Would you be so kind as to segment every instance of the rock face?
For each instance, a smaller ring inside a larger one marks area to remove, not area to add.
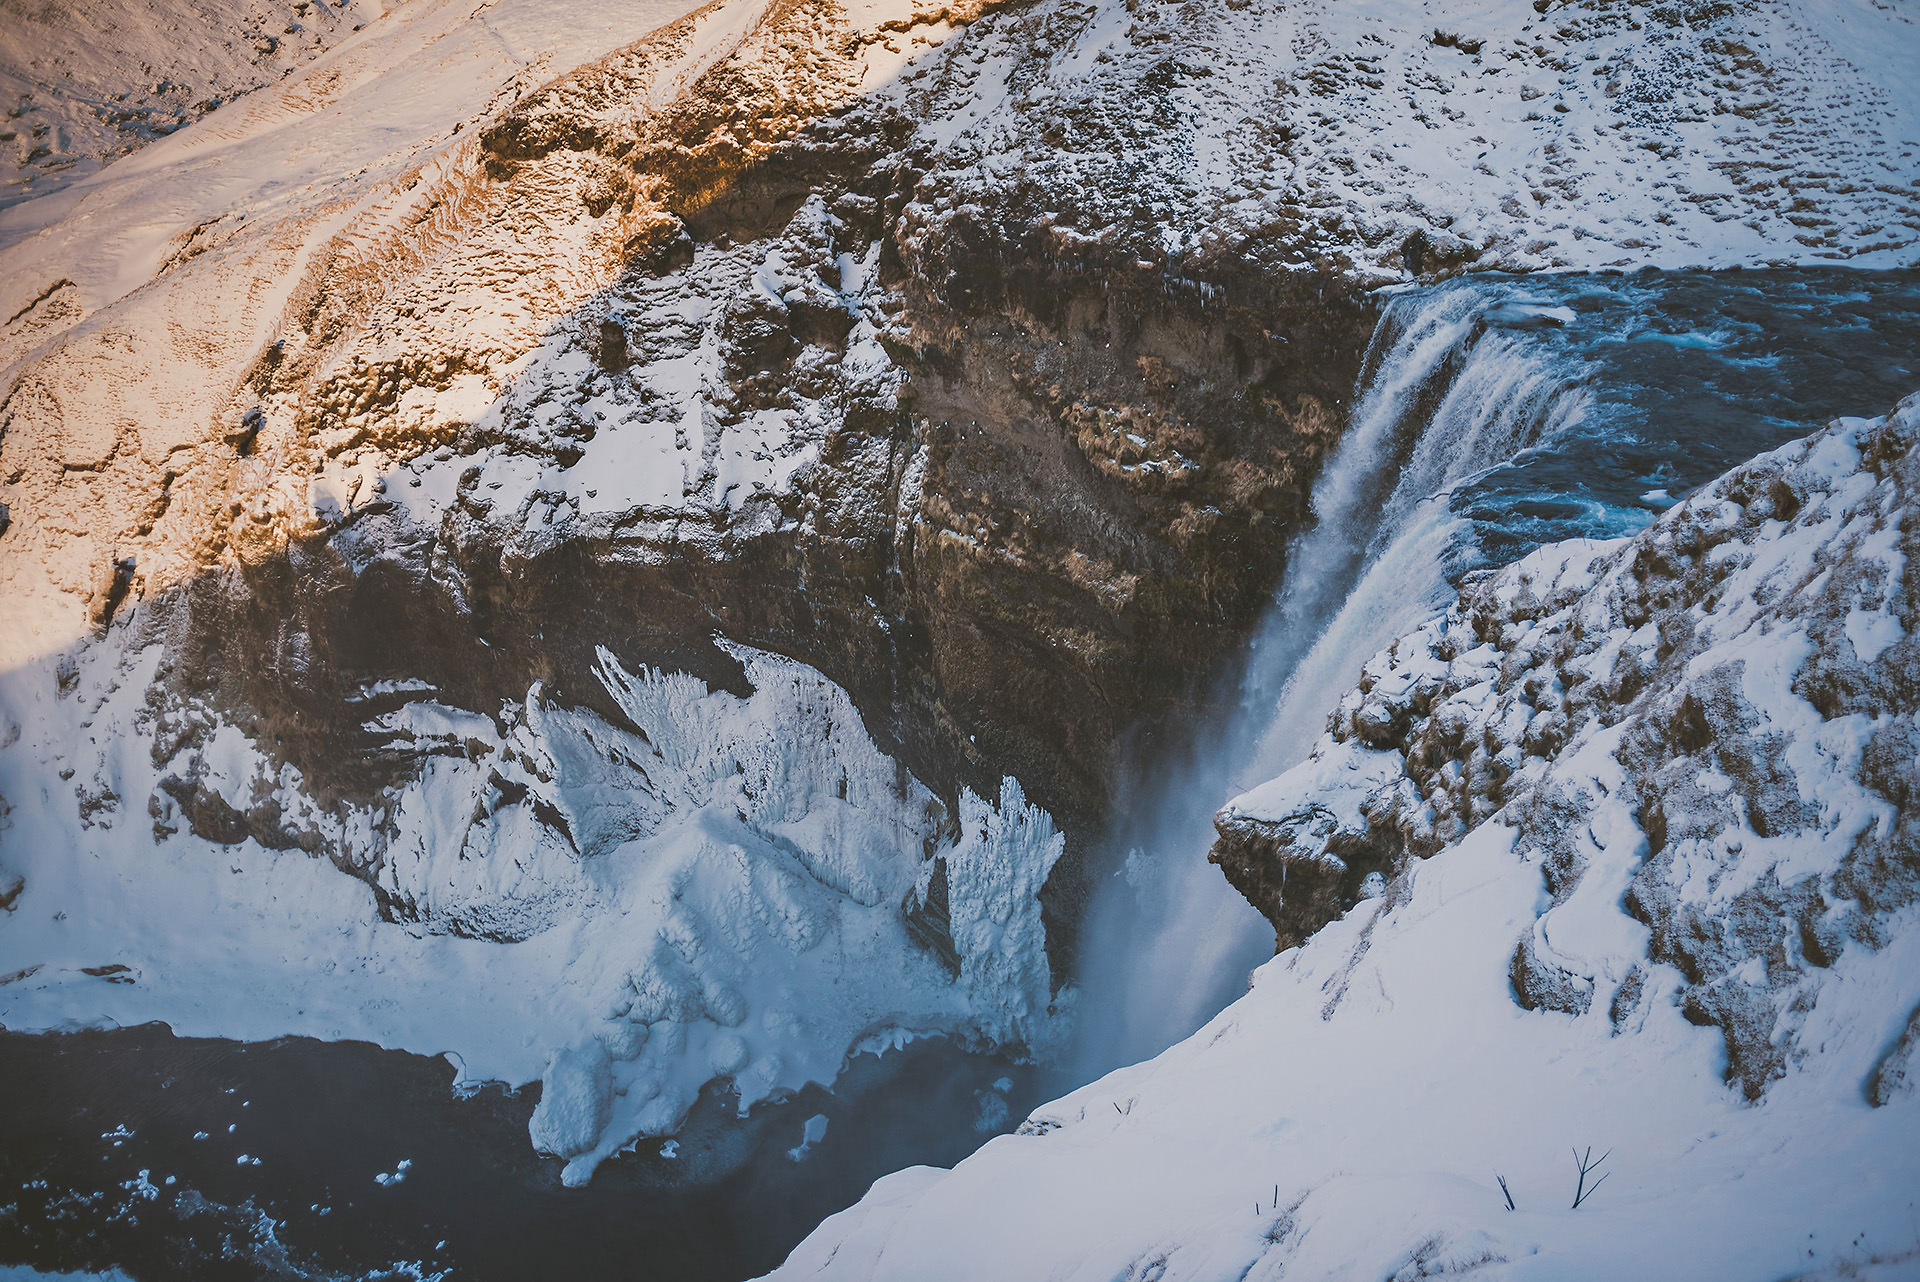
[[[1520,1005],[1580,1015],[1599,999],[1618,1028],[1644,1018],[1648,967],[1665,964],[1685,976],[1677,997],[1689,1020],[1721,1030],[1728,1078],[1756,1100],[1805,1053],[1797,1038],[1827,971],[1849,947],[1884,948],[1892,920],[1920,897],[1920,848],[1914,844],[1914,714],[1920,710],[1920,582],[1911,559],[1920,520],[1920,396],[1883,420],[1847,422],[1732,472],[1626,545],[1560,544],[1465,590],[1453,611],[1376,658],[1331,718],[1330,738],[1310,762],[1223,809],[1212,861],[1270,918],[1285,949],[1353,907],[1369,873],[1396,875],[1497,817],[1513,830],[1516,850],[1540,862],[1547,900],[1534,929],[1515,945],[1510,979]],[[1623,894],[1625,910],[1649,930],[1645,959],[1619,975],[1583,947],[1584,900]]]

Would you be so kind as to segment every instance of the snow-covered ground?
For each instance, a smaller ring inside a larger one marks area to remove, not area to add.
[[[1051,229],[1065,253],[1088,240],[1135,245],[1146,256],[1198,263],[1245,253],[1283,267],[1333,266],[1384,279],[1462,264],[1520,270],[1846,260],[1879,267],[1912,263],[1920,238],[1920,92],[1905,69],[1920,48],[1915,14],[1884,2],[1684,4],[1393,1],[1362,5],[1314,3],[1138,6],[1057,2],[987,20],[947,59],[907,74],[908,90],[927,94],[923,134],[937,165],[907,217],[923,226],[1012,215]]]
[[[6,0],[0,14],[0,106],[6,112],[0,132],[0,209],[45,196],[257,89],[283,79],[352,32],[382,16],[382,0],[142,0]]]
[[[312,0],[179,0],[164,6],[109,0],[9,1],[0,84],[34,103],[9,124],[24,145],[47,122],[46,146],[59,136],[70,160],[69,184],[52,199],[8,200],[0,231],[12,262],[53,269],[87,290],[96,283],[65,249],[81,227],[113,228],[90,262],[113,261],[144,279],[158,265],[137,239],[145,228],[165,238],[212,218],[311,210],[316,198],[336,198],[427,149],[504,94],[510,97],[632,41],[694,7],[692,0],[623,0],[599,4],[497,2],[479,5]],[[95,165],[133,147],[127,134],[156,114],[171,114],[156,143],[102,177]],[[9,242],[64,221],[70,232],[17,250]],[[201,120],[208,98],[229,100]],[[45,179],[37,177],[25,190],[36,197]],[[62,158],[58,152],[34,163],[43,168]]]
[[[1920,396],[1882,420],[1847,420],[1734,471],[1631,540],[1554,544],[1464,591],[1455,609],[1376,656],[1311,759],[1224,810],[1221,830],[1266,836],[1228,850],[1286,865],[1377,859],[1392,877],[1367,879],[1349,913],[1257,970],[1248,993],[1181,1045],[1051,1103],[950,1172],[916,1168],[891,1176],[809,1238],[773,1277],[871,1279],[1513,1278],[1908,1278],[1919,1268],[1920,1098],[1920,866],[1914,861],[1915,630],[1920,584],[1912,554],[1920,478]],[[1575,1159],[1590,1149],[1605,1180],[1577,1210]]]

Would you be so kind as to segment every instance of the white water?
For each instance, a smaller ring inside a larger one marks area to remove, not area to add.
[[[1117,828],[1127,858],[1094,892],[1079,969],[1083,1008],[1074,1073],[1084,1079],[1151,1056],[1187,1035],[1243,991],[1246,973],[1272,953],[1273,931],[1207,861],[1214,812],[1232,796],[1304,759],[1336,701],[1370,656],[1443,605],[1448,556],[1468,532],[1447,504],[1453,490],[1526,448],[1559,435],[1580,421],[1591,403],[1580,383],[1586,370],[1500,328],[1569,319],[1501,289],[1474,285],[1399,296],[1384,311],[1369,349],[1350,428],[1324,467],[1313,496],[1314,523],[1291,541],[1282,590],[1251,644],[1239,683],[1237,710],[1219,735],[1199,739],[1186,762],[1162,763]]]

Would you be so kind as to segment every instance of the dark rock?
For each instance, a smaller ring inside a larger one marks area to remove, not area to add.
[[[1912,1095],[1920,1085],[1920,1072],[1916,1071],[1916,1051],[1920,1049],[1920,1007],[1916,1007],[1898,1036],[1877,1062],[1866,1083],[1865,1093],[1869,1103],[1876,1107],[1883,1107],[1901,1098]]]
[[[1392,874],[1401,858],[1389,833],[1369,834],[1373,841],[1335,838],[1329,845],[1332,856],[1303,856],[1294,849],[1293,829],[1317,825],[1332,827],[1332,817],[1301,813],[1278,823],[1216,817],[1217,837],[1207,859],[1219,867],[1231,885],[1266,916],[1275,929],[1277,952],[1295,946],[1360,903],[1363,885],[1370,873]]]
[[[1510,965],[1510,978],[1516,1001],[1526,1010],[1550,1010],[1577,1016],[1585,1013],[1592,1003],[1594,984],[1590,978],[1576,974],[1538,956],[1534,935],[1528,934],[1517,946]]]
[[[598,324],[599,358],[601,366],[607,370],[614,371],[625,369],[628,363],[627,337],[624,317],[616,312],[603,318]]]
[[[961,960],[951,934],[949,887],[945,858],[935,858],[925,896],[920,898],[910,896],[903,908],[902,917],[910,937],[928,951],[950,975],[957,978],[961,972]]]
[[[264,414],[256,407],[245,414],[237,427],[227,433],[224,439],[233,446],[240,457],[247,457],[252,453],[256,439],[265,424]]]

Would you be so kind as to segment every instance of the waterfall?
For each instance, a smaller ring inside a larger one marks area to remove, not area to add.
[[[1313,521],[1289,545],[1282,589],[1253,638],[1238,677],[1236,711],[1222,732],[1197,743],[1185,761],[1157,761],[1113,831],[1113,873],[1094,890],[1080,956],[1081,1026],[1073,1073],[1082,1080],[1153,1055],[1192,1031],[1242,992],[1247,972],[1271,953],[1272,929],[1204,859],[1213,839],[1212,814],[1233,795],[1299,762],[1323,730],[1329,711],[1371,655],[1439,608],[1445,599],[1448,558],[1469,533],[1448,502],[1460,485],[1575,426],[1590,409],[1585,364],[1528,339],[1527,331],[1572,321],[1573,313],[1529,299],[1516,286],[1474,282],[1398,295],[1384,309],[1369,346],[1348,431],[1325,464],[1312,496]]]
[[[1272,777],[1306,757],[1335,702],[1355,682],[1366,660],[1440,607],[1446,593],[1446,561],[1468,535],[1447,502],[1456,489],[1529,447],[1558,437],[1581,422],[1591,407],[1584,363],[1545,351],[1508,326],[1560,320],[1562,313],[1465,285],[1428,295],[1403,295],[1389,304],[1376,330],[1351,429],[1329,459],[1313,497],[1314,524],[1290,544],[1283,590],[1257,633],[1242,690],[1243,714],[1259,726],[1259,741],[1233,776],[1241,790]]]

